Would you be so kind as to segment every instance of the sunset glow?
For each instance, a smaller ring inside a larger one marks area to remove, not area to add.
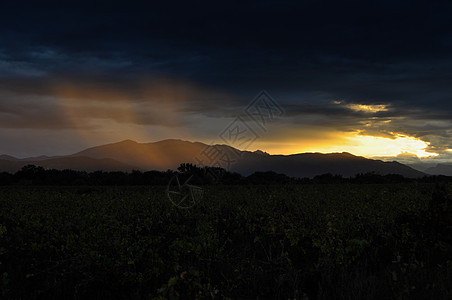
[[[375,113],[383,111],[387,111],[389,109],[385,106],[387,105],[372,105],[354,104],[347,104],[346,107],[354,111],[359,111],[367,113]]]
[[[401,152],[416,155],[423,163],[452,162],[452,118],[451,85],[443,82],[450,77],[450,39],[447,30],[438,31],[437,17],[424,19],[423,30],[429,35],[418,35],[419,18],[402,22],[397,18],[380,18],[388,12],[380,5],[364,10],[375,17],[362,16],[340,4],[329,12],[330,5],[304,3],[266,2],[242,5],[239,11],[225,2],[224,7],[212,9],[215,4],[194,6],[190,3],[183,9],[172,4],[164,9],[152,2],[152,10],[130,6],[120,18],[122,8],[110,16],[107,9],[82,10],[71,13],[66,7],[44,7],[37,2],[25,10],[8,0],[12,8],[1,10],[4,14],[0,28],[0,124],[0,154],[23,158],[44,155],[57,156],[75,153],[87,147],[128,140],[145,143],[174,139],[206,143],[226,143],[219,135],[238,118],[245,120],[249,136],[253,143],[240,150],[261,150],[273,154],[349,152],[356,155],[400,159]],[[272,105],[254,102],[262,90],[268,92]],[[406,7],[391,4],[390,8],[411,19],[416,14],[405,14]],[[448,9],[434,9],[449,20]],[[399,26],[414,21],[415,26]],[[86,14],[81,24],[79,17]],[[240,148],[240,144],[229,145]]]
[[[433,157],[438,156],[438,154],[426,151],[429,143],[417,138],[398,134],[393,138],[380,137],[364,135],[360,135],[358,131],[351,134],[346,134],[341,138],[336,141],[339,143],[332,145],[311,145],[307,147],[298,148],[297,152],[319,152],[323,153],[338,152],[348,152],[352,154],[366,157],[381,156],[395,157],[400,154],[405,153],[413,154],[420,158]],[[286,151],[289,152],[294,151],[294,148]]]
[[[398,134],[394,139],[386,138],[382,137],[366,136],[357,135],[349,139],[354,144],[350,146],[357,149],[354,151],[357,155],[361,155],[369,157],[374,156],[395,156],[404,153],[409,153],[414,154],[421,158],[433,156],[437,156],[438,154],[425,151],[430,144],[414,137],[406,136]]]

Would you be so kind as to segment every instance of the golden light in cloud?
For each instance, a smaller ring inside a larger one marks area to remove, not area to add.
[[[383,156],[394,157],[402,153],[408,153],[416,155],[420,158],[438,156],[437,153],[428,152],[426,150],[430,143],[426,142],[414,137],[400,134],[395,134],[395,138],[380,137],[365,135],[360,135],[360,131],[349,133],[337,133],[338,137],[327,145],[312,144],[292,149],[292,153],[313,152],[329,153],[336,152],[348,152],[356,155],[368,157]]]
[[[182,117],[183,113],[178,110],[184,107],[189,97],[194,97],[197,88],[182,84],[180,89],[174,88],[170,90],[168,82],[156,80],[160,84],[152,83],[138,87],[132,95],[119,89],[109,88],[105,86],[91,86],[87,84],[59,83],[52,86],[52,93],[61,112],[76,132],[79,138],[90,144],[94,145],[128,139],[146,142],[155,140],[165,136],[169,138],[181,138],[192,139],[193,135],[189,128],[182,125]]]
[[[361,111],[367,113],[375,113],[383,111],[388,111],[388,109],[386,105],[372,105],[352,104],[347,104],[346,107],[354,111]]]
[[[398,133],[394,139],[384,137],[366,136],[357,134],[353,137],[350,137],[350,141],[354,143],[355,154],[369,157],[374,156],[396,156],[402,153],[409,153],[414,154],[420,158],[435,156],[439,155],[436,153],[427,152],[426,148],[431,144],[414,137],[399,134]]]
[[[383,111],[388,111],[388,106],[383,104],[377,105],[368,105],[352,103],[347,104],[347,103],[343,101],[338,101],[336,100],[332,103],[336,105],[340,105],[342,104],[349,109],[357,112],[374,113],[380,112]]]

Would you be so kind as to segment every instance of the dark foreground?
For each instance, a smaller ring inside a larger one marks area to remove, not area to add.
[[[207,298],[296,299],[452,299],[452,201],[452,184],[416,183],[398,184],[336,184],[213,186],[205,187],[203,200],[191,209],[183,210],[174,207],[166,197],[165,187],[20,187],[16,186],[0,187],[0,299],[203,299]]]

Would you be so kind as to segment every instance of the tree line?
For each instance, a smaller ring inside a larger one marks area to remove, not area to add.
[[[239,173],[231,172],[221,168],[215,167],[201,167],[188,163],[183,163],[175,170],[159,171],[153,170],[144,172],[136,170],[130,172],[112,171],[97,171],[93,172],[79,171],[67,169],[63,170],[49,169],[33,165],[28,165],[14,173],[0,172],[0,185],[74,185],[78,186],[89,185],[99,186],[102,185],[167,185],[171,178],[177,175],[186,179],[190,178],[192,184],[210,185],[215,184],[235,185],[252,184],[308,184],[312,183],[319,184],[344,183],[361,183],[365,184],[370,183],[400,183],[417,181],[420,182],[439,182],[452,181],[452,177],[444,176],[426,176],[422,178],[414,179],[395,174],[383,175],[375,173],[358,174],[353,177],[347,178],[340,175],[328,174],[319,175],[312,178],[296,178],[270,171],[264,172],[256,172],[248,176],[243,176]]]

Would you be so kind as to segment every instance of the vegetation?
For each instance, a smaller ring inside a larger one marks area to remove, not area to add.
[[[359,174],[351,178],[345,178],[340,175],[326,174],[320,175],[313,178],[293,178],[270,171],[266,172],[256,172],[246,177],[239,174],[229,172],[221,168],[213,167],[207,167],[201,168],[191,164],[181,164],[176,171],[171,170],[163,171],[152,171],[142,172],[137,170],[127,173],[119,171],[113,172],[108,172],[98,171],[89,173],[84,171],[45,169],[42,167],[31,165],[27,165],[14,174],[4,172],[0,172],[0,185],[7,185],[60,186],[92,186],[121,185],[125,186],[136,185],[167,185],[171,178],[177,174],[187,174],[194,175],[198,184],[203,185],[221,184],[230,185],[267,184],[295,184],[318,183],[322,184],[341,183],[372,183],[376,184],[385,183],[400,183],[417,182],[421,183],[440,182],[452,182],[452,177],[444,176],[428,176],[416,179],[406,178],[400,175],[391,174],[387,175],[380,175],[375,173]]]
[[[276,184],[204,185],[204,199],[191,209],[181,210],[172,205],[165,194],[165,185],[109,186],[60,186],[12,185],[0,187],[0,299],[220,299],[224,298],[277,299],[452,299],[452,183],[411,181],[399,183],[354,183],[350,182],[328,183],[325,177],[320,181],[296,184],[292,182]]]
[[[393,298],[446,299],[451,297],[451,221],[449,197],[452,186],[406,184],[402,185],[345,185],[227,186],[209,186],[204,200],[191,210],[181,211],[171,205],[165,196],[163,187],[76,187],[68,188],[24,187],[1,188],[1,227],[2,297],[14,299],[44,299],[104,297],[123,299],[131,297],[137,299],[191,297],[229,297],[233,298],[250,297],[329,299],[334,298]]]

